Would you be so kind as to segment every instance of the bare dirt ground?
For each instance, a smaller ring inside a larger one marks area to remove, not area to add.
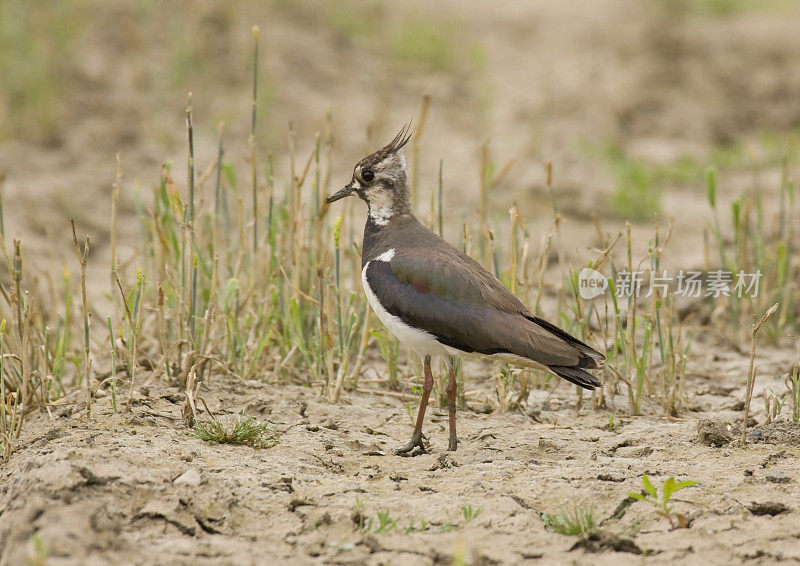
[[[536,561],[545,564],[716,564],[800,562],[800,429],[784,420],[764,425],[764,388],[780,389],[796,354],[786,343],[758,349],[759,374],[748,446],[728,444],[740,427],[748,357],[739,340],[697,332],[689,352],[686,380],[688,409],[672,420],[646,405],[646,416],[628,417],[625,397],[607,394],[608,409],[577,408],[571,387],[533,391],[521,411],[495,412],[487,365],[469,363],[467,388],[476,392],[458,414],[460,450],[445,452],[446,414],[431,405],[425,430],[432,444],[430,453],[403,459],[391,451],[406,441],[412,427],[401,398],[348,391],[337,406],[323,401],[318,389],[262,381],[211,381],[201,391],[210,408],[224,419],[244,414],[273,424],[278,442],[267,448],[207,444],[189,433],[182,418],[183,388],[154,380],[137,390],[130,412],[112,413],[108,395],[97,400],[91,425],[86,426],[81,398],[73,393],[47,414],[30,415],[10,461],[0,465],[0,563],[97,564],[312,564],[508,564]],[[305,153],[330,107],[337,135],[333,179],[346,179],[354,161],[418,111],[422,92],[433,96],[420,165],[421,185],[434,187],[439,157],[445,157],[446,236],[456,237],[461,217],[475,210],[480,145],[488,138],[499,163],[514,156],[516,167],[492,196],[499,219],[515,200],[535,231],[552,229],[541,160],[553,159],[565,218],[565,250],[574,258],[594,240],[593,211],[612,233],[623,225],[607,205],[616,180],[591,149],[612,141],[652,166],[671,162],[688,153],[704,164],[721,144],[746,143],[768,195],[777,193],[780,163],[761,158],[763,131],[784,137],[800,127],[800,73],[794,63],[800,46],[797,8],[776,1],[759,10],[744,2],[732,14],[667,8],[692,2],[515,3],[410,2],[397,9],[379,3],[366,28],[326,17],[304,3],[272,2],[262,9],[243,2],[227,12],[207,3],[195,9],[171,3],[168,13],[154,19],[118,6],[94,10],[74,59],[57,139],[41,140],[20,131],[0,145],[7,233],[23,240],[27,263],[58,272],[69,249],[67,218],[93,237],[90,282],[97,320],[105,320],[103,293],[107,291],[109,188],[115,176],[114,153],[122,150],[127,189],[122,196],[121,240],[136,237],[133,185],[154,183],[164,159],[184,162],[183,113],[186,92],[192,89],[199,118],[198,155],[214,156],[216,121],[231,120],[230,139],[246,139],[249,105],[247,62],[251,24],[260,24],[269,98],[262,130],[265,143],[283,157],[285,124],[292,120]],[[701,182],[668,182],[663,188],[663,213],[677,215],[675,238],[664,256],[676,269],[702,266],[702,230],[708,216]],[[420,67],[399,63],[383,50],[382,26],[398,25],[410,17],[437,22],[451,33],[451,55]],[[643,471],[659,486],[668,477],[699,482],[676,495],[675,509],[687,517],[690,528],[674,529],[648,505],[626,499],[641,488]],[[574,549],[577,540],[545,529],[540,515],[570,508],[574,501],[593,505],[605,536]],[[753,171],[732,169],[720,174],[720,200],[726,203],[755,180]],[[188,77],[180,78],[169,38],[201,53]],[[231,140],[230,157],[243,166],[245,145]],[[379,532],[379,514],[388,511],[397,527]],[[649,225],[634,226],[641,250],[646,246]],[[108,368],[108,360],[97,360],[98,374]]]
[[[81,422],[82,404],[60,410],[54,420],[42,417],[29,422],[17,453],[0,475],[4,562],[15,565],[37,555],[34,538],[45,543],[50,564],[156,563],[247,564],[272,563],[370,564],[511,563],[538,560],[545,564],[692,563],[770,563],[800,560],[800,533],[796,519],[800,428],[784,421],[750,428],[748,446],[710,446],[698,435],[698,422],[707,419],[736,431],[741,420],[742,374],[737,357],[724,356],[708,365],[716,369],[714,379],[694,377],[690,393],[696,409],[678,419],[618,416],[610,430],[606,414],[576,408],[570,388],[560,387],[551,397],[543,390],[532,394],[525,411],[493,415],[462,409],[458,422],[462,443],[455,454],[445,450],[447,414],[433,408],[425,429],[432,444],[430,453],[411,457],[394,456],[392,449],[406,442],[411,423],[400,401],[382,396],[349,394],[338,406],[322,401],[317,390],[259,382],[213,383],[206,394],[210,406],[222,415],[242,414],[274,423],[278,444],[268,448],[208,444],[188,434],[181,417],[182,389],[156,384],[142,388],[130,413],[112,414],[108,396],[97,404],[91,428]],[[572,549],[577,540],[545,530],[540,515],[570,507],[574,501],[593,505],[602,529],[636,545],[608,537],[588,549]],[[627,501],[628,493],[640,491],[643,471],[659,486],[668,476],[699,482],[675,496],[675,511],[686,515],[690,528],[674,530],[645,503]],[[777,351],[761,365],[764,374],[778,373],[791,362]],[[379,513],[388,511],[398,528],[379,533]],[[465,505],[479,513],[464,525]],[[487,369],[474,364],[475,377]]]

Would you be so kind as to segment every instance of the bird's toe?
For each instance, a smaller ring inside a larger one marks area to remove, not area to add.
[[[396,449],[395,452],[398,455],[405,455],[410,453],[414,454],[413,453],[415,449],[419,449],[421,453],[427,453],[427,450],[423,442],[423,438],[422,434],[417,434],[415,433],[407,444],[403,446]]]

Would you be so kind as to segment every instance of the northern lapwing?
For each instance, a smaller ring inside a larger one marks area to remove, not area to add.
[[[409,204],[409,177],[402,149],[412,136],[406,125],[389,144],[361,160],[355,167],[351,182],[327,199],[328,204],[353,194],[366,202],[369,210],[363,238],[361,279],[368,301],[378,317],[394,336],[424,358],[424,387],[418,414],[411,440],[396,452],[403,455],[419,447],[423,452],[422,426],[433,383],[430,362],[433,355],[444,355],[449,371],[449,381],[446,391],[449,403],[449,450],[456,450],[458,442],[455,421],[456,384],[451,356],[481,355],[520,366],[546,369],[572,383],[590,390],[600,385],[600,381],[584,369],[598,368],[604,356],[568,333],[531,313],[502,283],[474,259],[449,244],[418,221]]]

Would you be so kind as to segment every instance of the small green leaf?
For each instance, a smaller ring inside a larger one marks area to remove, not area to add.
[[[640,493],[632,492],[628,492],[628,497],[641,501],[645,501],[645,496]]]
[[[710,167],[706,172],[707,198],[712,208],[715,208],[716,204],[717,180],[716,177],[716,172],[714,168]]]
[[[235,174],[233,166],[231,162],[227,160],[223,160],[222,167],[222,173],[224,174],[226,181],[230,187],[236,187],[236,181]]]
[[[676,483],[674,477],[669,477],[664,483],[662,489],[662,500],[665,504],[669,501],[671,496],[676,489]]]
[[[657,491],[648,478],[645,472],[642,476],[643,485],[645,489],[652,497],[657,498]]]
[[[677,491],[685,488],[694,486],[698,483],[697,481],[687,480],[688,481],[684,481],[677,483],[677,484],[674,491]]]
[[[737,197],[731,204],[732,208],[732,214],[734,231],[738,233],[740,226],[741,211],[742,205],[742,201],[741,197]]]

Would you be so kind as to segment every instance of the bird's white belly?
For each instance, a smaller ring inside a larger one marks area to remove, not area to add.
[[[369,303],[380,320],[397,339],[419,355],[443,355],[448,354],[448,349],[431,334],[425,331],[417,329],[405,323],[398,317],[390,313],[382,306],[377,297],[368,284],[366,273],[369,266],[372,261],[390,261],[395,251],[390,250],[380,256],[366,264],[362,270],[362,284]]]

